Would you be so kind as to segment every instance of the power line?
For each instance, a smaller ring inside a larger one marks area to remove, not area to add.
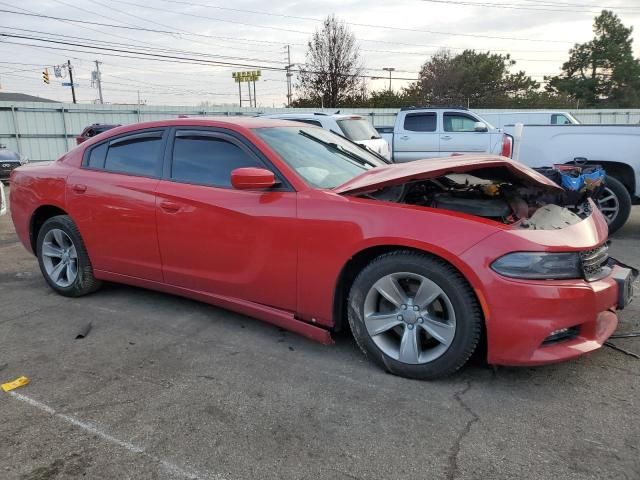
[[[440,35],[455,36],[460,36],[474,38],[483,38],[492,39],[546,43],[572,44],[574,42],[555,40],[537,39],[497,36],[477,34],[468,34],[456,32],[447,32],[399,27],[350,22],[344,22],[349,25],[380,29],[383,29]],[[220,22],[242,25],[251,27],[309,35],[310,32],[303,31],[286,28],[261,25],[250,23],[231,20],[225,20],[200,14],[193,14],[185,12],[175,11],[149,6],[123,0],[111,0],[131,6],[136,6],[143,9],[157,11],[209,20]],[[367,41],[362,38],[361,41]]]
[[[5,13],[62,21],[82,24],[86,24],[113,28],[147,32],[154,33],[168,34],[180,36],[185,35],[209,38],[217,38],[238,41],[262,43],[267,43],[277,45],[281,45],[284,43],[275,41],[244,39],[242,38],[235,39],[231,37],[227,37],[204,34],[190,33],[184,33],[177,31],[170,31],[140,27],[134,27],[123,25],[119,25],[93,21],[67,18],[49,15],[35,13],[19,12],[11,10],[0,9],[0,12]],[[1,1],[0,4],[9,5]]]
[[[286,71],[285,67],[277,67],[265,65],[234,63],[178,56],[135,51],[128,49],[122,49],[107,47],[103,47],[51,39],[5,33],[0,32],[0,37],[4,37],[58,44],[82,48],[87,48],[100,51],[103,55],[130,58],[143,59],[176,63],[190,63],[202,65],[226,66],[245,67],[273,71]],[[4,42],[4,43],[70,51],[93,54],[96,52],[89,52],[82,50],[71,49],[62,47],[48,47],[40,45],[28,44],[17,42]],[[378,76],[368,75],[355,75],[345,74],[345,76],[354,76],[360,78],[373,78]],[[392,79],[410,81],[416,81],[416,78],[395,77]],[[297,72],[319,73],[303,69],[290,70]],[[121,55],[122,53],[130,55]]]
[[[204,34],[190,33],[184,33],[177,31],[170,31],[141,27],[135,27],[84,20],[33,13],[18,12],[12,10],[0,9],[0,12],[5,13],[70,22],[75,23],[101,26],[111,28],[175,35],[180,36],[192,36],[208,38],[228,39],[238,42],[244,42],[265,43],[277,45],[282,45],[283,43],[274,41],[249,39],[240,37],[236,38]],[[454,50],[464,50],[470,47],[458,47],[445,45],[435,44],[404,43],[404,42],[367,39],[359,38],[359,41],[378,43],[391,45],[412,47],[443,48]],[[543,50],[491,49],[496,52],[544,53],[557,53],[557,50]],[[303,43],[297,43],[287,42],[288,44],[298,46],[307,46]],[[364,51],[386,53],[385,51],[376,50],[360,49]],[[5,4],[1,1],[0,4]]]
[[[133,47],[144,50],[149,51],[180,54],[195,55],[199,56],[223,59],[232,60],[251,61],[272,63],[285,65],[285,61],[276,61],[269,59],[231,56],[212,54],[188,50],[183,50],[169,49],[155,46],[149,47],[134,45],[130,45],[118,42],[104,41],[99,41],[95,39],[70,35],[61,34],[46,32],[38,30],[26,29],[9,26],[0,25],[0,28],[4,28],[44,35],[66,39],[71,39],[85,41],[94,42],[109,46],[121,47],[128,48]]]
[[[504,4],[484,2],[475,2],[456,0],[421,0],[421,1],[430,3],[445,4],[463,6],[467,6],[484,7],[506,9],[542,11],[577,13],[599,14],[601,10],[594,6],[595,10],[577,10],[562,6],[558,4],[553,5],[551,4],[539,3],[529,6],[525,4]],[[626,8],[624,7],[603,7],[601,8],[617,9]],[[635,9],[634,11],[628,13],[635,13]]]

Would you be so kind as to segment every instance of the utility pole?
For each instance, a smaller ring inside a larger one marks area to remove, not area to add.
[[[388,71],[389,73],[389,91],[392,91],[391,80],[392,82],[392,72],[395,71],[395,68],[391,67],[387,67],[383,68],[384,71]]]
[[[292,75],[291,70],[292,65],[291,64],[290,45],[287,45],[287,56],[288,62],[286,67],[287,87],[287,107],[291,107],[292,88],[291,83],[291,79]]]
[[[76,104],[76,100],[75,89],[73,78],[72,67],[70,60],[69,59],[67,64],[71,86],[72,95],[73,103]]]
[[[257,108],[257,104],[256,87],[256,83],[254,78],[253,83],[253,93],[254,107]]]
[[[96,68],[96,81],[99,94],[99,98],[100,104],[103,104],[102,83],[101,85],[101,73],[99,67],[99,66],[102,62],[97,61],[99,60],[95,60]]]

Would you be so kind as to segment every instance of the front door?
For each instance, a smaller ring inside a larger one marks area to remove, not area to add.
[[[469,114],[457,112],[445,112],[443,115],[443,128],[440,137],[440,151],[442,156],[447,156],[453,153],[478,153],[491,151],[491,134],[485,131],[475,131],[475,123],[480,121]]]
[[[184,130],[178,129],[174,137],[169,168],[157,189],[157,212],[159,241],[163,263],[164,278],[167,283],[193,290],[242,299],[291,311],[296,307],[297,226],[296,215],[296,193],[285,186],[265,191],[243,191],[233,189],[230,182],[231,171],[240,167],[259,167],[273,169],[239,137],[212,129]]]

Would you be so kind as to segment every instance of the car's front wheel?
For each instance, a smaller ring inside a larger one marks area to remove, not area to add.
[[[395,251],[378,257],[362,270],[353,283],[349,297],[348,319],[356,341],[365,354],[391,373],[411,378],[432,379],[451,374],[465,364],[478,345],[482,326],[482,315],[475,294],[467,282],[454,267],[439,259],[426,254],[410,251]]]
[[[100,281],[95,279],[92,266],[85,247],[77,227],[71,218],[65,214],[49,218],[42,226],[38,233],[36,246],[39,265],[44,278],[54,291],[62,295],[72,297],[82,296],[97,290],[100,286]]]

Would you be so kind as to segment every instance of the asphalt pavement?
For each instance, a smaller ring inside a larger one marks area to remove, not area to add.
[[[577,360],[549,367],[491,369],[478,360],[450,378],[434,382],[413,381],[386,374],[364,359],[348,334],[337,336],[335,345],[323,346],[259,321],[193,301],[126,286],[108,285],[94,295],[71,300],[52,293],[42,278],[36,261],[19,243],[9,217],[0,217],[0,380],[4,382],[25,374],[31,383],[10,393],[0,392],[0,479],[11,479],[275,479],[597,479],[636,480],[640,478],[640,360],[607,347]],[[640,265],[640,207],[634,207],[631,220],[614,238],[610,254],[631,265]],[[640,330],[640,298],[622,313],[621,331]],[[615,340],[615,344],[640,354],[640,338]],[[89,321],[93,327],[85,338],[75,339]]]

